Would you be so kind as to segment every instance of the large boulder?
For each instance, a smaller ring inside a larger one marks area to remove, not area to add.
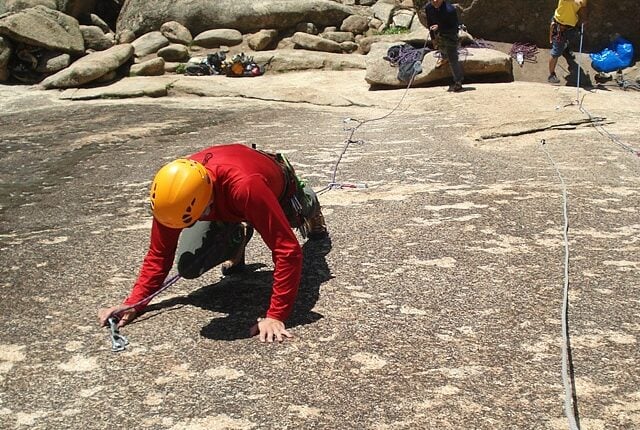
[[[499,81],[512,80],[513,73],[511,56],[495,50],[483,48],[468,48],[468,55],[460,54],[460,62],[463,68],[466,81],[472,81],[477,78],[491,76]],[[373,86],[396,87],[406,87],[408,83],[398,79],[398,67],[393,66],[390,62],[384,59],[390,47],[398,44],[381,42],[372,45],[371,50],[366,57],[366,73],[365,78],[366,82]],[[449,67],[445,66],[436,68],[437,58],[434,51],[430,51],[424,57],[421,64],[423,71],[415,76],[413,85],[423,85],[448,79],[451,75]]]
[[[194,35],[210,29],[223,28],[236,29],[244,34],[258,31],[262,29],[282,29],[291,28],[301,22],[312,22],[320,26],[339,25],[348,16],[352,14],[352,9],[334,1],[324,0],[190,0],[188,7],[174,0],[128,0],[123,7],[117,21],[117,31],[129,29],[140,35],[160,28],[164,22],[176,21],[184,25]]]
[[[222,46],[234,46],[242,43],[242,35],[240,31],[233,29],[214,29],[212,30],[204,31],[196,36],[193,40],[193,44],[205,48],[216,48]]]
[[[72,64],[67,68],[47,78],[41,82],[41,86],[46,89],[57,88],[66,88],[77,87],[95,80],[117,69],[132,57],[134,51],[131,44],[121,44],[106,50],[92,53],[80,59]]]
[[[55,51],[60,51],[80,55],[84,53],[84,42],[78,21],[74,18],[43,6],[37,6],[20,12],[10,13],[0,16],[0,34],[13,40],[27,45],[44,48]]]

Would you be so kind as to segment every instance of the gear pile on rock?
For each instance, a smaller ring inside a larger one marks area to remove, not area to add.
[[[207,58],[193,58],[189,61],[184,69],[184,74],[190,76],[225,75],[231,77],[254,77],[264,74],[265,68],[254,61],[253,57],[240,53],[232,56],[230,60],[226,60],[226,54],[221,51],[216,53],[207,55]]]

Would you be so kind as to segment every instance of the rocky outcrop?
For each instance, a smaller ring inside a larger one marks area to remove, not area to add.
[[[235,29],[243,33],[255,32],[264,29],[281,29],[292,28],[301,22],[312,22],[320,26],[338,25],[353,12],[351,8],[329,0],[217,0],[213,2],[209,0],[191,0],[186,7],[183,3],[172,0],[129,0],[124,4],[117,22],[117,31],[128,29],[133,31],[138,35],[151,31],[160,29],[162,24],[169,21],[178,21],[190,30],[193,35],[210,29],[223,28]]]
[[[41,86],[46,89],[57,88],[64,88],[77,87],[97,79],[104,75],[117,69],[131,58],[134,52],[133,47],[129,44],[117,45],[105,51],[99,51],[88,55],[71,64],[69,67],[47,78],[41,82]]]
[[[7,14],[0,18],[0,34],[5,36],[17,42],[21,42],[30,46],[39,47],[57,51],[67,52],[71,54],[83,54],[85,49],[84,42],[78,21],[74,18],[43,6],[36,7],[18,12]]]
[[[495,50],[483,48],[468,48],[466,53],[460,54],[460,62],[464,70],[465,81],[472,81],[476,78],[484,76],[494,76],[500,80],[512,80],[512,60],[510,56]],[[365,80],[372,86],[397,87],[406,87],[408,83],[398,79],[398,67],[394,67],[390,62],[384,59],[387,54],[389,48],[398,44],[388,43],[376,43],[371,47],[371,52],[367,55]],[[421,65],[423,71],[415,76],[414,85],[423,85],[445,80],[451,76],[448,65],[436,68],[437,58],[433,50],[424,56]]]

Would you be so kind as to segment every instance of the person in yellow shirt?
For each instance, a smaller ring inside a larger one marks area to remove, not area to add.
[[[551,57],[549,61],[549,73],[548,82],[555,84],[560,83],[560,79],[556,75],[555,71],[558,59],[562,54],[573,60],[573,55],[569,49],[569,44],[578,33],[578,24],[586,24],[587,20],[587,0],[559,0],[550,27],[549,35],[551,47]]]

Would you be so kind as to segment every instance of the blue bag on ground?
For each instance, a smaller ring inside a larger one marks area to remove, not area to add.
[[[606,73],[611,72],[628,67],[632,64],[634,53],[633,46],[631,42],[619,36],[606,48],[598,53],[589,54],[592,61],[592,67],[598,72]]]

